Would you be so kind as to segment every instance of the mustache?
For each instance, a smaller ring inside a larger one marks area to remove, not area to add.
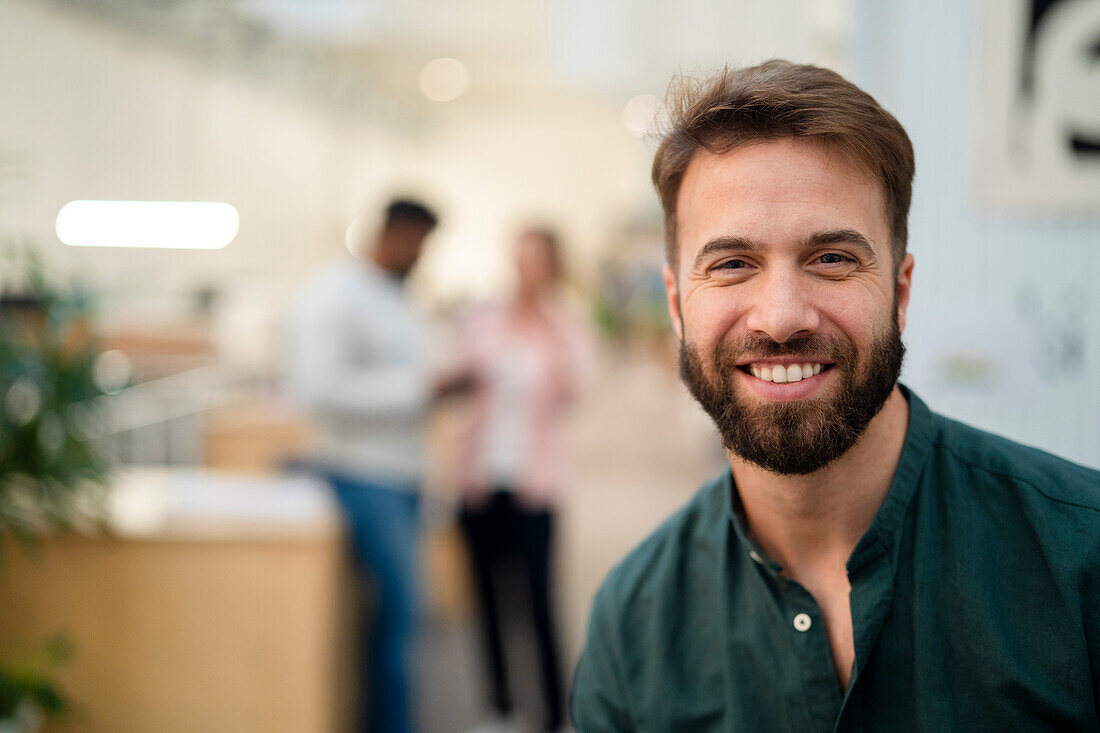
[[[738,364],[747,354],[756,357],[780,357],[810,355],[826,358],[832,363],[842,363],[851,359],[853,350],[851,344],[840,339],[816,335],[780,342],[758,334],[751,334],[745,336],[735,343],[720,342],[715,348],[714,357],[716,362],[722,364]]]

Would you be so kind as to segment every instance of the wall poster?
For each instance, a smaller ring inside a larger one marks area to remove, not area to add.
[[[1100,0],[980,0],[976,6],[976,37],[970,117],[974,197],[981,209],[997,213],[1052,214],[1100,214]]]

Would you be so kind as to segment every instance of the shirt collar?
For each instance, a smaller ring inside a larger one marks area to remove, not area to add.
[[[361,280],[380,285],[393,291],[404,291],[405,281],[399,276],[377,264],[368,254],[361,257],[349,254],[341,255],[343,262],[353,270]]]
[[[899,383],[899,387],[909,403],[908,425],[901,455],[889,492],[873,518],[871,525],[858,542],[847,563],[847,571],[851,573],[876,558],[886,554],[894,555],[899,542],[904,515],[915,490],[930,450],[934,431],[933,416],[925,403],[905,386]],[[783,566],[768,557],[752,538],[746,526],[743,506],[733,481],[732,472],[727,470],[723,478],[723,493],[727,512],[743,551],[755,562],[779,573]]]
[[[772,560],[752,538],[748,530],[743,506],[733,481],[732,471],[728,470],[724,474],[722,488],[727,508],[727,512],[739,541],[744,551],[753,561],[770,569],[778,574],[782,569],[782,565]]]

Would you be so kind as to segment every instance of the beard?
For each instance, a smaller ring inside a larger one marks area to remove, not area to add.
[[[895,303],[889,325],[873,342],[861,367],[858,350],[850,340],[815,336],[779,343],[762,336],[748,336],[737,344],[719,343],[711,357],[709,378],[700,353],[688,342],[680,342],[680,372],[683,383],[716,424],[725,449],[770,472],[782,475],[805,475],[820,470],[846,453],[863,434],[871,419],[879,412],[898,381],[904,355]],[[835,397],[811,397],[800,401],[773,403],[746,400],[736,389],[738,362],[750,354],[755,358],[791,356],[813,354],[831,363],[842,379]]]

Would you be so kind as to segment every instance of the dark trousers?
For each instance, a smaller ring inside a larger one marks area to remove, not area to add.
[[[542,685],[548,713],[548,730],[555,730],[563,724],[563,699],[559,657],[551,613],[549,560],[553,527],[553,514],[548,511],[533,511],[518,505],[511,491],[495,491],[484,506],[464,507],[460,514],[460,523],[470,549],[475,579],[481,606],[482,629],[488,659],[492,702],[502,715],[512,712],[512,700],[506,673],[499,617],[498,590],[494,582],[493,569],[503,557],[516,556],[521,562],[528,582],[539,654]]]

